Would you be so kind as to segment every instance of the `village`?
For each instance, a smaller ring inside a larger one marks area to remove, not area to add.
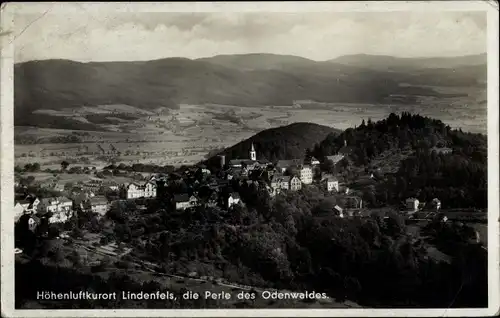
[[[228,163],[223,155],[219,155],[220,167],[218,172],[214,173],[204,165],[190,167],[181,174],[152,173],[146,182],[132,182],[120,184],[110,179],[94,179],[84,183],[74,185],[69,189],[63,186],[53,185],[53,191],[59,192],[61,196],[47,197],[38,197],[31,193],[26,193],[26,187],[16,183],[16,197],[24,196],[17,200],[14,207],[15,222],[25,222],[30,230],[34,231],[44,218],[50,224],[66,222],[77,213],[90,213],[100,217],[105,216],[113,204],[119,201],[149,200],[156,199],[168,200],[172,209],[179,211],[191,209],[201,205],[208,207],[217,207],[229,211],[237,205],[244,205],[239,193],[231,189],[235,181],[241,185],[245,184],[267,192],[271,198],[287,192],[293,192],[312,185],[317,186],[329,195],[338,197],[342,203],[334,206],[332,215],[339,217],[359,217],[368,216],[376,210],[364,208],[361,191],[351,189],[335,175],[321,170],[320,161],[311,156],[301,159],[280,160],[274,163],[264,160],[259,160],[256,149],[252,143],[248,158],[232,159]],[[441,202],[437,197],[427,204],[415,198],[407,198],[399,210],[410,222],[425,221],[440,217],[444,222],[451,218],[460,218],[461,213],[438,213],[441,208]],[[350,151],[346,144],[337,154],[326,157],[330,165],[338,165]],[[169,193],[169,185],[185,185],[176,188],[175,193]],[[465,212],[461,218],[466,221],[468,216]],[[365,178],[374,179],[372,173]]]

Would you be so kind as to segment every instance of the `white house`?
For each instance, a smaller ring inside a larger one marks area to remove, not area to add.
[[[142,185],[135,183],[131,183],[127,185],[122,188],[122,197],[127,199],[146,198],[152,198],[156,197],[157,193],[157,185],[153,182],[149,181]]]
[[[34,215],[31,215],[28,220],[28,229],[33,232],[40,223],[40,219]]]
[[[288,190],[290,187],[290,183],[291,177],[289,176],[283,176],[277,180],[279,180],[279,189],[281,189]]]
[[[157,185],[152,182],[147,182],[144,186],[144,197],[147,198],[152,198],[156,197],[157,189]]]
[[[337,216],[340,216],[338,217],[343,218],[344,214],[343,216],[343,210],[340,206],[336,205],[335,205],[333,209]]]
[[[292,176],[294,177],[290,178],[290,185],[289,189],[292,191],[297,191],[301,189],[302,187],[302,181],[296,176]]]
[[[194,195],[190,196],[187,194],[182,194],[178,195],[174,195],[174,200],[175,206],[177,210],[183,210],[196,206],[198,202],[198,200]]]
[[[227,207],[230,208],[235,205],[239,204],[241,201],[240,197],[238,193],[231,193],[228,198],[227,201]]]
[[[94,193],[97,193],[102,186],[103,185],[103,181],[102,180],[94,179],[92,180],[90,180],[82,185],[82,189],[85,191],[90,191]]]
[[[48,212],[56,213],[61,212],[67,212],[71,210],[72,210],[73,202],[69,199],[65,197],[53,197],[51,198],[43,198],[38,205],[37,209],[38,213],[44,214]]]
[[[65,197],[55,197],[51,198],[43,198],[38,206],[38,214],[43,216],[48,213],[51,213],[51,216],[49,218],[49,223],[57,223],[66,222],[72,215],[72,211],[73,201]]]
[[[17,222],[21,216],[25,213],[25,208],[20,204],[22,203],[17,202],[14,207],[14,218],[15,222]]]
[[[136,183],[130,183],[124,187],[124,197],[127,199],[131,199],[140,198],[144,196],[144,188],[138,184]]]
[[[327,191],[330,192],[334,191],[339,192],[339,182],[335,177],[331,176],[325,176],[322,181]]]
[[[408,198],[406,201],[406,208],[410,211],[414,212],[418,211],[419,205],[419,200],[415,198]]]
[[[311,166],[305,165],[301,166],[299,166],[298,169],[299,177],[302,183],[307,184],[312,184],[313,178],[313,172]]]
[[[66,212],[64,211],[60,211],[54,212],[50,218],[49,219],[49,223],[63,223],[67,221],[72,215],[72,211],[71,210]]]
[[[26,199],[18,201],[18,202],[23,208],[26,212],[36,212],[40,203],[40,200],[37,198],[30,196],[29,195]]]

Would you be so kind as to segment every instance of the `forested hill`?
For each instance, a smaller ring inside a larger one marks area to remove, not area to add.
[[[385,203],[397,203],[413,195],[422,200],[428,200],[437,197],[444,201],[443,205],[450,207],[474,207],[485,208],[487,204],[487,144],[486,135],[467,133],[453,129],[438,120],[408,113],[404,113],[400,116],[392,114],[386,119],[376,122],[362,122],[360,126],[348,129],[338,135],[330,135],[314,147],[313,154],[319,158],[336,153],[343,148],[345,140],[351,152],[348,157],[355,166],[365,167],[372,171],[384,166],[385,170],[393,168],[393,173],[389,174],[378,183],[379,187],[372,193],[367,194],[368,200],[375,205]],[[440,153],[439,148],[450,148],[452,153]],[[386,167],[390,163],[394,167]]]
[[[245,140],[224,150],[217,155],[221,154],[226,155],[226,161],[233,159],[244,158],[249,158],[249,152],[253,143],[257,153],[257,160],[266,159],[272,161],[284,159],[297,158],[304,158],[306,149],[319,142],[324,139],[327,135],[331,134],[335,135],[340,133],[341,131],[333,128],[317,124],[299,122],[288,125],[264,130]],[[219,162],[217,156],[209,158],[209,162]]]

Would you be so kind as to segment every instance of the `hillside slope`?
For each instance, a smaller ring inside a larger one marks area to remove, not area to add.
[[[333,128],[312,123],[299,123],[301,122],[265,130],[237,144],[230,147],[219,153],[226,156],[226,161],[233,159],[244,158],[249,158],[249,151],[253,142],[257,154],[257,159],[277,160],[297,158],[304,158],[306,149],[319,142],[324,139],[327,135],[340,133],[341,131]],[[208,163],[217,165],[219,161],[219,157],[215,156],[208,160]]]
[[[123,104],[145,109],[154,109],[160,107],[174,108],[183,103],[192,104],[203,104],[208,103],[247,106],[258,105],[291,105],[294,100],[313,100],[327,102],[357,102],[378,103],[391,94],[407,93],[407,89],[398,86],[403,81],[412,83],[407,75],[376,71],[355,67],[291,57],[257,55],[253,56],[228,57],[197,60],[181,58],[172,58],[142,62],[100,62],[82,63],[66,60],[54,60],[32,61],[15,65],[14,75],[16,119],[21,119],[38,109],[54,109],[115,104]],[[440,94],[429,88],[419,90],[419,94],[435,96]],[[249,70],[239,65],[263,65],[257,69]]]

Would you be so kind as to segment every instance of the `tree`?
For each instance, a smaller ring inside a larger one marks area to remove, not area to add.
[[[68,168],[69,164],[67,161],[62,161],[61,164],[61,168],[62,170],[66,170]]]

